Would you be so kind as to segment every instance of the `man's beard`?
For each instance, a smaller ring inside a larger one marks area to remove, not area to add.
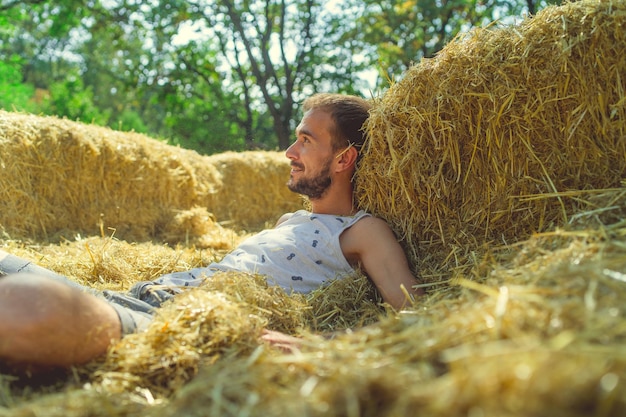
[[[319,174],[312,178],[301,178],[298,182],[294,182],[292,178],[287,184],[288,188],[292,191],[306,196],[313,200],[320,199],[330,186],[332,182],[330,175],[330,162],[327,162],[324,166]]]

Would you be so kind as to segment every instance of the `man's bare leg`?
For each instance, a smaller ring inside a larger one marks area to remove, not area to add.
[[[105,353],[111,343],[121,338],[121,325],[116,311],[105,301],[85,292],[51,279],[27,273],[9,275],[0,278],[0,360],[8,363],[65,367],[85,363]]]

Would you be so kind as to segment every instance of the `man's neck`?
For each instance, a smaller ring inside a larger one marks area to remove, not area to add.
[[[331,189],[319,199],[310,200],[311,208],[311,212],[321,214],[329,214],[343,216],[353,215],[356,211],[353,204],[353,200],[352,187],[348,190],[339,191],[335,189]]]

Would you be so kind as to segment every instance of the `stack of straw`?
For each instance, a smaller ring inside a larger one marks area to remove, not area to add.
[[[187,291],[160,309],[148,331],[123,338],[104,358],[48,380],[0,373],[0,416],[260,416],[389,417],[422,415],[435,417],[528,416],[606,417],[626,415],[626,227],[623,214],[626,189],[620,186],[624,171],[624,52],[626,5],[623,1],[589,0],[550,8],[514,27],[479,31],[452,43],[436,58],[417,65],[377,103],[368,129],[372,135],[359,178],[359,202],[390,221],[403,239],[414,264],[447,275],[449,285],[434,285],[427,295],[402,312],[386,311],[366,278],[358,273],[305,297],[268,287],[263,277],[231,273],[218,275],[199,288]],[[183,230],[201,230],[207,237],[207,248],[126,242],[110,237],[81,238],[59,244],[4,239],[3,248],[92,286],[123,290],[135,281],[207,263],[227,249],[222,228],[211,227],[209,210],[199,205],[190,216],[182,212],[175,216],[172,239]],[[268,346],[257,338],[264,327],[302,336],[300,347],[289,354]],[[20,154],[2,154],[4,165]],[[334,338],[320,337],[320,332],[333,332]],[[237,186],[243,182],[229,174]]]
[[[230,219],[230,222],[221,222],[237,228],[256,229],[264,222],[268,222],[264,226],[273,227],[279,216],[283,213],[301,208],[304,202],[286,187],[289,174],[289,161],[283,153],[275,152],[250,151],[237,153],[229,152],[211,156],[208,161],[220,174],[225,185],[215,197],[215,201],[212,205],[215,216],[219,219]]]
[[[621,189],[626,169],[626,7],[623,1],[600,1],[570,3],[558,8],[549,8],[513,27],[477,29],[452,41],[434,59],[425,59],[414,66],[376,104],[367,127],[370,137],[359,175],[358,204],[389,221],[405,245],[415,267],[431,256],[441,263],[481,249],[484,244],[511,244],[532,234],[568,224],[572,217],[587,212],[600,215],[600,222],[610,222],[625,216],[624,203],[612,200]]]
[[[200,238],[204,231],[197,225],[209,218],[251,229],[263,227],[268,221],[275,221],[286,211],[302,207],[302,201],[283,187],[274,185],[279,177],[286,183],[289,170],[288,159],[278,152],[257,152],[217,157],[201,156],[195,152],[174,147],[139,134],[119,132],[50,117],[0,112],[0,164],[4,172],[0,180],[0,224],[6,233],[14,237],[57,239],[59,235],[70,237],[76,234],[114,235],[129,240]],[[238,175],[247,175],[248,188],[233,179]]]

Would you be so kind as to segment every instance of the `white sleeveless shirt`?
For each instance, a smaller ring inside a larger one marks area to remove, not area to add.
[[[288,219],[273,229],[268,229],[246,239],[234,250],[217,263],[213,263],[205,267],[164,275],[153,282],[169,286],[198,286],[207,277],[218,271],[235,271],[266,275],[269,285],[278,285],[287,291],[307,293],[316,289],[329,281],[353,273],[354,270],[344,257],[341,248],[339,238],[342,233],[362,218],[371,215],[362,210],[352,216],[339,216],[313,213],[303,210],[299,210],[291,215]]]

